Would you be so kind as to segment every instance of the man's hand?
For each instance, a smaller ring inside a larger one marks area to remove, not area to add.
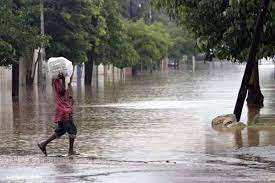
[[[59,73],[58,76],[58,78],[62,80],[61,88],[60,95],[63,96],[64,96],[66,91],[65,86],[65,78],[63,73]]]
[[[65,79],[65,77],[63,73],[59,73],[58,76],[59,79]]]

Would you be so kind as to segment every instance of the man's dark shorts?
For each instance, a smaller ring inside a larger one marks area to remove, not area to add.
[[[75,138],[77,133],[77,129],[72,119],[68,119],[70,120],[65,121],[67,120],[59,121],[57,124],[55,129],[55,133],[56,133],[58,137],[60,137],[66,133],[67,132],[69,136],[69,138]]]

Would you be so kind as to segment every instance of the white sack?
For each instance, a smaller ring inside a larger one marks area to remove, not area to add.
[[[57,78],[59,73],[64,73],[62,74],[66,77],[71,77],[71,76],[73,73],[73,67],[72,62],[67,59],[63,57],[52,57],[48,60],[48,64],[49,72],[51,76],[51,78],[55,79]]]

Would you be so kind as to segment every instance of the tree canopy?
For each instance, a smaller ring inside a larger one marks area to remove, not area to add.
[[[31,54],[35,48],[39,47],[42,41],[46,43],[46,39],[41,36],[39,26],[37,19],[39,19],[39,4],[30,0],[26,0],[22,1],[18,0],[17,1],[7,0],[1,0],[0,3],[0,61],[0,65],[8,66],[14,63],[18,62],[20,56]]]
[[[125,26],[125,22],[120,13],[118,5],[116,1],[104,1],[100,10],[101,14],[105,20],[106,26],[106,35],[102,38],[100,43],[95,51],[96,56],[95,60],[96,64],[103,63],[111,63],[120,68],[126,67],[134,65],[138,62],[139,56],[131,43],[129,38],[127,34],[127,30]]]
[[[91,35],[87,34],[91,31],[88,29],[93,29],[93,22],[90,20],[97,16],[98,11],[96,6],[91,1],[81,0],[78,1],[74,0],[61,0],[57,1],[53,0],[45,0],[45,33],[51,37],[49,46],[47,50],[47,57],[56,56],[63,56],[67,58],[75,64],[87,61],[87,53],[91,47],[90,41]]]
[[[150,1],[146,0],[121,1],[105,0],[97,0],[93,1],[81,0],[44,0],[45,26],[45,37],[40,36],[40,10],[39,1],[25,0],[2,0],[0,5],[0,26],[1,30],[0,35],[0,65],[9,65],[14,62],[18,62],[19,57],[32,54],[34,49],[40,47],[42,40],[46,45],[46,58],[52,57],[63,56],[72,61],[74,65],[93,59],[97,65],[101,63],[106,64],[110,63],[120,68],[136,65],[141,63],[146,64],[156,63],[162,58],[168,55],[174,57],[178,57],[189,52],[190,48],[194,41],[188,38],[187,32],[181,30],[177,31],[174,25],[170,24],[167,16],[157,13],[150,5]],[[152,19],[149,15],[153,15]]]
[[[221,59],[233,60],[242,62],[246,60],[253,35],[257,16],[259,9],[259,0],[198,0],[194,1],[186,0],[179,1],[175,0],[152,0],[155,6],[160,9],[165,9],[168,13],[170,17],[174,18],[179,25],[184,26],[193,32],[194,36],[197,40],[197,45],[202,51],[206,51],[210,49],[213,49],[215,55]],[[264,32],[262,36],[261,45],[258,55],[258,58],[269,56],[272,56],[275,52],[275,26],[275,3],[273,1],[269,11],[266,23],[264,27]]]
[[[166,56],[167,56],[168,48],[172,45],[172,41],[169,34],[166,31],[166,29],[163,24],[159,23],[155,23],[150,25],[148,25],[142,20],[138,20],[140,21],[134,22],[128,21],[127,25],[128,33],[130,37],[135,49],[138,53],[142,62],[144,63],[154,61],[158,61],[162,58]]]
[[[177,61],[180,61],[184,55],[189,56],[189,57],[196,54],[196,41],[193,40],[191,34],[187,31],[185,27],[179,28],[181,27],[177,27],[174,23],[169,23],[169,25],[167,29],[168,32],[171,37],[173,43],[171,47],[169,48],[168,53],[168,57]]]

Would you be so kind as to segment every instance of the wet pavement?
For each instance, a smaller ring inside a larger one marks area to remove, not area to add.
[[[16,100],[12,101],[8,91],[9,85],[1,86],[0,130],[0,182],[117,182],[121,183],[128,182],[160,183],[167,182],[258,182],[275,181],[274,164],[270,154],[266,156],[259,152],[265,152],[267,147],[271,147],[270,153],[275,145],[275,127],[252,127],[246,128],[242,131],[219,131],[219,129],[212,129],[211,120],[218,115],[232,113],[244,70],[244,65],[224,63],[215,63],[199,64],[195,73],[188,66],[177,70],[172,69],[160,72],[139,74],[138,76],[122,79],[100,76],[93,84],[93,89],[82,86],[73,86],[75,101],[76,99],[74,118],[79,131],[76,146],[81,155],[71,158],[60,156],[67,153],[68,143],[65,136],[49,145],[48,150],[50,157],[43,157],[37,148],[36,143],[44,139],[52,133],[54,126],[52,122],[54,111],[51,86],[44,89],[21,90],[20,97]],[[242,121],[249,124],[256,114],[265,115],[274,115],[275,104],[274,95],[275,90],[274,65],[261,65],[260,70],[262,89],[265,99],[265,107],[260,111],[253,111],[244,106]],[[250,152],[251,148],[256,148],[254,152]]]

